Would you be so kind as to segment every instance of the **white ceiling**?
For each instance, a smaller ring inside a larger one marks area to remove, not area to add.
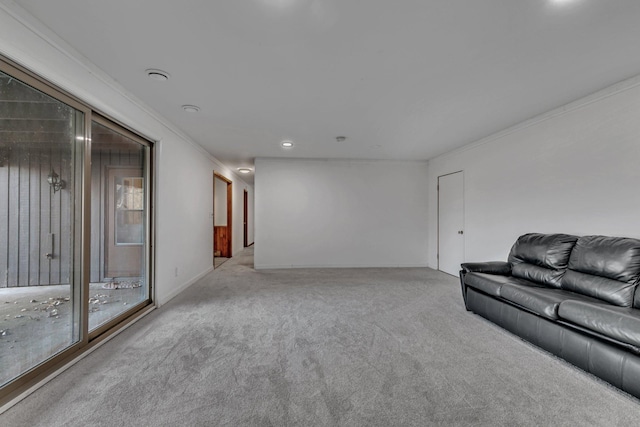
[[[564,0],[560,5],[550,0],[186,0],[16,0],[22,6],[116,80],[230,167],[252,166],[254,157],[389,159],[426,160],[640,73],[640,0]],[[168,82],[153,81],[144,74],[147,68],[160,68],[172,75]],[[188,114],[180,108],[184,103],[201,106],[200,113]],[[288,151],[279,147],[282,139],[292,139],[296,146]],[[335,136],[347,136],[345,143],[336,143]]]

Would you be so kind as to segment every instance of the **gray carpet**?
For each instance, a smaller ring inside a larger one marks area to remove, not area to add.
[[[214,269],[215,269],[219,268],[222,264],[230,259],[231,258],[223,257],[214,257]]]
[[[456,278],[428,269],[355,269],[254,271],[251,247],[112,340],[0,417],[0,425],[9,426],[291,426],[519,425],[638,425],[640,402],[508,334],[485,320],[464,310]]]

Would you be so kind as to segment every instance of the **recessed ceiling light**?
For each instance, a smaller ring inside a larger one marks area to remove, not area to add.
[[[147,69],[146,72],[148,77],[154,80],[159,81],[166,81],[169,79],[170,75],[166,72],[161,70],[155,69]]]
[[[334,139],[336,139],[336,142],[340,143],[345,141],[347,138],[344,136],[338,136]]]
[[[199,112],[200,111],[200,107],[193,105],[182,105],[182,109],[186,112],[191,113]]]
[[[292,148],[293,146],[293,142],[288,140],[284,140],[286,141],[282,141],[281,145],[285,148]]]
[[[243,174],[248,174],[252,172],[253,171],[249,168],[238,168],[237,171]]]

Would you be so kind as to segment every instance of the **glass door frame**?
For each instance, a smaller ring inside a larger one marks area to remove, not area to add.
[[[145,206],[148,207],[145,212],[145,236],[148,238],[144,245],[145,249],[144,257],[145,267],[145,271],[147,279],[145,285],[148,286],[148,296],[146,300],[141,301],[129,309],[93,330],[87,331],[89,340],[92,340],[131,317],[132,315],[153,303],[154,278],[153,277],[153,262],[152,249],[155,236],[153,230],[153,183],[155,175],[154,172],[154,153],[153,146],[150,142],[131,131],[101,115],[94,112],[91,120],[138,143],[144,147],[144,171],[146,172],[145,179]],[[85,313],[87,317],[87,329],[88,327],[88,297],[86,302]],[[88,276],[86,285],[88,293],[89,287],[89,278]],[[91,198],[89,194],[88,202],[89,206]],[[90,229],[89,231],[89,241],[90,239]]]
[[[133,321],[155,307],[155,180],[155,156],[154,143],[144,138],[127,127],[102,115],[93,108],[79,99],[50,83],[44,78],[5,57],[0,54],[0,71],[49,96],[75,109],[84,114],[84,138],[78,136],[73,147],[75,182],[75,205],[72,230],[72,259],[73,271],[71,287],[74,325],[79,325],[78,341],[41,363],[27,370],[0,388],[0,406],[17,398],[28,389],[63,367],[122,327]],[[148,298],[93,331],[89,332],[89,311],[91,252],[91,121],[96,121],[142,144],[145,148],[145,165],[147,172],[145,201],[147,206],[145,231],[147,238],[145,245],[145,254],[148,294]]]

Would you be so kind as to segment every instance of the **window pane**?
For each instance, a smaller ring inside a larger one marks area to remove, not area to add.
[[[89,327],[90,331],[124,313],[136,305],[147,300],[149,294],[146,273],[146,259],[147,193],[146,164],[147,148],[136,141],[97,122],[92,122],[92,188],[91,211],[92,220],[90,292],[89,307]]]
[[[79,341],[79,307],[76,303],[80,287],[74,267],[73,256],[77,256],[78,236],[74,232],[79,206],[76,199],[79,151],[84,137],[84,114],[0,71],[0,385],[6,383]]]
[[[144,178],[128,177],[116,177],[114,189],[116,193],[115,198],[116,217],[115,221],[116,245],[139,244],[143,244],[144,222],[144,191]]]

